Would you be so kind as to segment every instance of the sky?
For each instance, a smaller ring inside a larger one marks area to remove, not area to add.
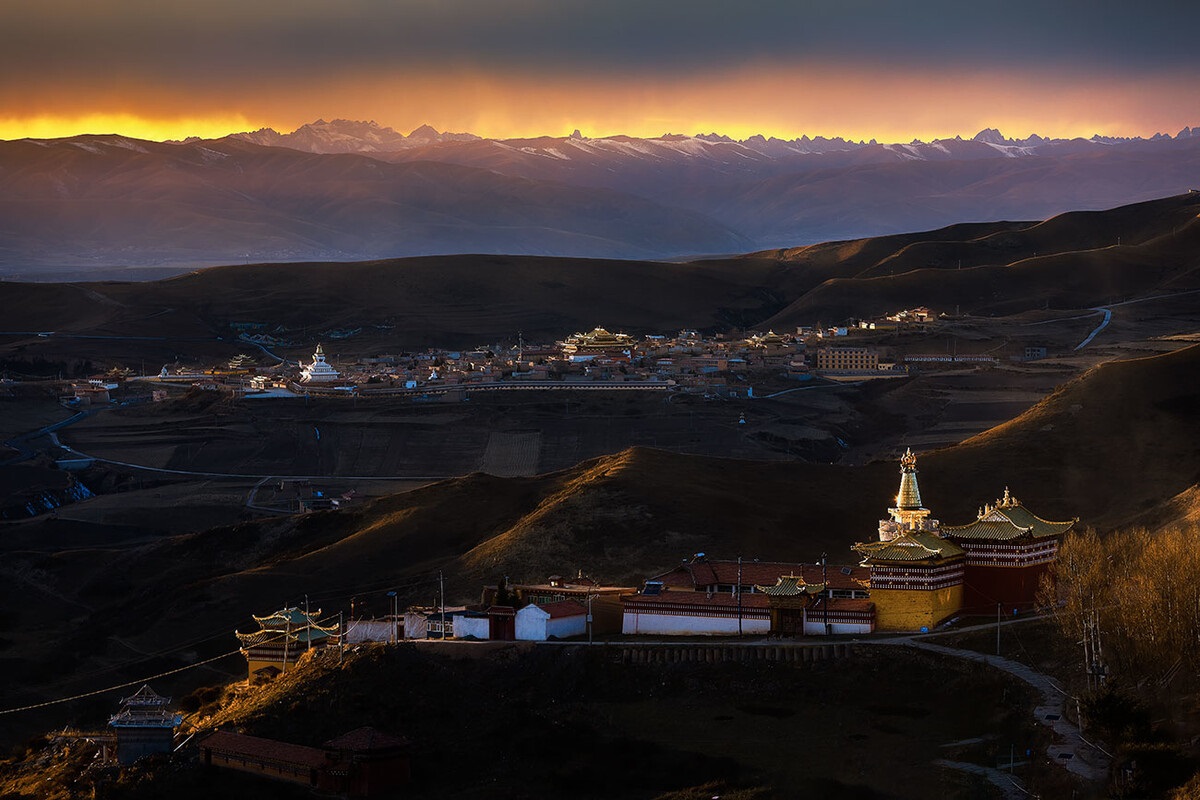
[[[1200,124],[1200,50],[1193,38],[1200,25],[1200,3],[1021,0],[985,4],[968,0],[739,0],[199,0],[0,0],[0,139],[114,132],[146,139],[210,137],[268,126],[285,133],[318,118],[372,120],[406,133],[421,125],[497,138],[568,134],[578,128],[587,136],[719,132],[741,139],[756,133],[790,139],[804,134],[890,141],[968,136],[988,126],[1012,136],[1147,136]]]

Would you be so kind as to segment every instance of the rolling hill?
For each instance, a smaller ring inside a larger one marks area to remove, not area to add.
[[[468,346],[510,338],[522,330],[529,340],[550,340],[600,324],[633,332],[658,333],[692,327],[713,330],[787,328],[881,314],[922,305],[941,311],[980,315],[1011,314],[1048,308],[1075,309],[1146,296],[1200,289],[1200,193],[1194,192],[1100,212],[1070,212],[1042,222],[1003,222],[954,225],[940,230],[759,252],[745,256],[678,263],[486,255],[429,257],[350,263],[322,262],[218,267],[160,281],[49,284],[0,281],[6,330],[28,333],[7,342],[23,358],[61,358],[84,347],[94,359],[173,361],[178,353],[197,358],[227,357],[244,345],[227,341],[231,321],[256,321],[291,338],[310,341],[333,328],[363,328],[362,345],[346,339],[347,352]]]

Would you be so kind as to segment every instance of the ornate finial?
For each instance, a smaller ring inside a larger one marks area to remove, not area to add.
[[[321,343],[318,343],[315,353],[318,354],[323,354],[323,350],[322,345]]]
[[[901,456],[900,461],[902,471],[905,471],[915,469],[916,461],[916,456],[912,453],[911,448],[907,448],[905,453]]]
[[[1010,493],[1009,489],[1006,485],[1004,492],[1003,497],[1000,503],[1001,507],[1007,507],[1012,505],[1013,500]]]
[[[981,506],[978,511],[977,514],[978,519],[982,519],[985,515],[984,508]]]

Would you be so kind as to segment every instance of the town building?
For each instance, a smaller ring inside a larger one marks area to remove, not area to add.
[[[320,748],[306,746],[229,731],[216,731],[199,742],[201,761],[205,766],[232,769],[304,786],[322,794],[358,798],[391,796],[411,779],[409,741],[364,726],[327,742]]]
[[[545,583],[533,584],[512,584],[508,587],[516,596],[519,605],[535,604],[540,605],[567,600],[575,600],[589,609],[593,619],[593,634],[620,634],[622,626],[622,615],[621,596],[635,592],[635,587],[601,585],[580,570],[576,577],[550,576]]]
[[[874,372],[879,370],[879,356],[877,351],[866,347],[824,347],[816,350],[815,354],[817,370],[825,372]]]
[[[301,383],[330,383],[339,380],[340,373],[327,361],[321,344],[318,344],[313,355],[313,361],[309,364],[304,366],[301,373]]]
[[[551,639],[563,639],[585,635],[587,631],[587,608],[575,600],[562,600],[539,605],[532,603],[518,610],[515,616],[515,638],[519,641],[545,641]]]
[[[173,752],[175,730],[182,721],[183,716],[169,709],[171,698],[158,695],[147,685],[143,685],[137,692],[121,701],[122,705],[120,711],[109,719],[109,727],[113,729],[116,738],[117,760],[124,765],[129,765],[148,755]]]
[[[821,565],[740,560],[714,560],[701,553],[682,563],[676,568],[647,580],[640,593],[623,596],[623,633],[661,635],[764,635],[780,632],[772,629],[772,603],[765,588],[780,585],[781,579],[801,577],[806,585],[825,584],[818,590],[838,600],[861,600],[869,597],[868,570],[854,567],[825,567]]]
[[[248,633],[234,632],[241,643],[241,653],[247,659],[249,680],[269,679],[293,667],[304,652],[314,649],[340,643],[340,628],[339,624],[323,625],[316,620],[320,617],[320,610],[309,613],[300,608],[285,608],[266,616],[252,616],[259,629]]]

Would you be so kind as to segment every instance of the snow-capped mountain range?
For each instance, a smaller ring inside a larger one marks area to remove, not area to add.
[[[804,136],[789,140],[754,136],[738,141],[720,134],[587,137],[577,130],[571,136],[497,140],[421,127],[406,135],[373,122],[317,120],[288,134],[266,129],[209,140],[162,143],[109,134],[0,143],[0,274],[124,264],[191,265],[253,261],[347,260],[469,252],[629,258],[657,258],[756,251],[828,241],[934,229],[960,222],[1044,219],[1065,211],[1103,209],[1187,192],[1200,185],[1200,127],[1145,138],[1013,139],[992,128],[970,137],[893,144]]]

